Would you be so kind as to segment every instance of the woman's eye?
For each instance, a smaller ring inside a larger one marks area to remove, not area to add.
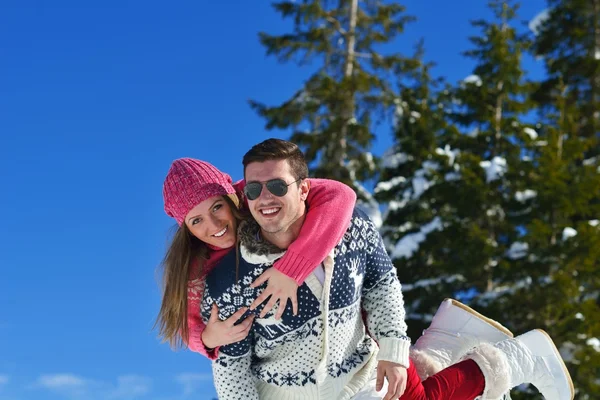
[[[199,218],[195,218],[197,219],[192,220],[192,225],[195,225],[201,222],[201,219]]]
[[[213,212],[215,212],[219,210],[222,206],[222,204],[217,204],[219,205],[215,205],[214,209],[213,207]]]

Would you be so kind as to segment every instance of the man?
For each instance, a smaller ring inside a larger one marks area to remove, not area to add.
[[[406,391],[406,398],[429,400],[470,400],[478,396],[487,399],[498,399],[508,390],[523,383],[533,383],[548,400],[573,400],[574,390],[569,374],[550,337],[541,331],[532,331],[513,339],[511,334],[475,312],[450,301],[442,304],[432,323],[435,334],[424,333],[421,350],[444,366],[434,367],[424,375],[439,372],[421,383],[414,364],[409,366],[409,339],[406,335],[405,313],[400,283],[375,226],[362,211],[355,210],[347,232],[322,265],[313,272],[298,289],[298,316],[287,305],[280,320],[276,318],[277,308],[261,315],[262,305],[253,312],[261,317],[255,319],[251,334],[242,341],[220,348],[218,358],[213,364],[215,383],[220,399],[286,400],[299,399],[397,399]],[[253,147],[244,157],[245,192],[253,219],[241,223],[238,233],[239,251],[230,253],[207,277],[202,308],[204,318],[208,320],[213,302],[219,307],[222,320],[251,304],[266,286],[253,287],[252,282],[273,264],[297,237],[306,212],[305,200],[310,188],[307,179],[307,166],[298,147],[287,141],[270,139]]]
[[[410,342],[407,336],[401,287],[392,264],[386,253],[379,233],[365,214],[356,210],[345,237],[328,258],[298,289],[298,315],[294,316],[289,306],[280,320],[273,317],[274,311],[255,321],[252,334],[242,341],[220,349],[219,358],[214,364],[215,381],[220,397],[227,399],[290,398],[350,398],[369,385],[376,370],[378,390],[388,383],[385,399],[397,399],[404,389]],[[244,157],[245,192],[253,219],[241,225],[239,232],[240,252],[239,266],[225,260],[207,279],[205,302],[216,302],[224,317],[231,315],[235,310],[252,302],[262,287],[254,290],[249,284],[272,264],[296,238],[304,220],[306,209],[305,200],[310,190],[307,165],[299,148],[292,143],[275,139],[270,139],[253,147]],[[361,307],[365,312],[369,335],[361,314]],[[288,189],[282,196],[282,184]],[[244,284],[236,284],[239,278]]]

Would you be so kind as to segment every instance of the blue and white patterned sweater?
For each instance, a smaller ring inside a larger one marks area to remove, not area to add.
[[[298,289],[299,315],[294,316],[289,303],[281,320],[275,320],[273,310],[264,318],[256,318],[251,331],[246,339],[231,345],[220,347],[219,356],[213,363],[215,384],[220,400],[245,400],[348,399],[362,388],[370,378],[378,360],[392,361],[408,367],[408,359],[410,340],[406,335],[405,313],[401,287],[377,229],[362,211],[355,210],[351,223],[343,239],[324,262],[325,280],[322,285],[312,273]],[[241,241],[239,263],[236,280],[236,253],[231,251],[207,277],[202,306],[203,319],[208,320],[213,302],[219,307],[221,319],[225,319],[244,306],[249,306],[267,285],[251,289],[250,284],[284,254],[280,251],[274,253],[264,250],[265,244],[257,236],[258,227],[254,221],[241,227]],[[360,308],[366,311],[368,330],[377,342],[366,332]],[[262,308],[255,311],[257,316]]]

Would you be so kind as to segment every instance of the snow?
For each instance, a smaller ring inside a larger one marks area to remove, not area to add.
[[[539,147],[546,146],[548,145],[548,142],[543,140],[539,141],[535,141],[537,142],[533,143],[537,146],[541,146]]]
[[[508,258],[515,260],[526,256],[529,248],[528,244],[523,242],[516,242],[512,243],[509,249],[506,254]]]
[[[495,180],[499,178],[506,172],[507,168],[507,164],[506,160],[502,157],[496,156],[490,161],[487,160],[480,162],[480,166],[486,171],[486,180],[488,183]]]
[[[421,118],[421,114],[419,112],[415,111],[411,111],[410,113],[411,117],[416,118],[414,119],[418,119]]]
[[[479,129],[480,128],[476,127],[469,132],[466,135],[473,138],[478,136],[479,134]]]
[[[439,284],[442,283],[452,283],[456,281],[464,281],[465,279],[461,274],[451,275],[452,276],[434,278],[428,279],[423,279],[411,284],[402,284],[402,291],[407,292],[412,290],[416,288],[421,288]]]
[[[526,277],[516,282],[511,286],[506,285],[497,287],[493,290],[487,292],[479,296],[477,300],[482,302],[484,304],[493,301],[502,296],[506,294],[514,294],[517,290],[525,288],[530,286],[532,282],[531,277]]]
[[[597,338],[591,338],[586,341],[586,344],[588,344],[588,345],[593,347],[593,348],[596,352],[600,352],[600,340]]]
[[[399,201],[393,200],[388,203],[388,210],[391,211],[397,210],[402,208],[406,205],[406,201]]]
[[[365,158],[370,170],[373,171],[377,168],[376,167],[372,153],[368,152],[365,152],[364,154]]]
[[[376,200],[372,194],[368,191],[365,188],[356,178],[355,171],[352,169],[350,169],[350,176],[356,189],[358,193],[362,198],[367,200],[361,200],[357,201],[357,207],[364,211],[369,217],[375,225],[377,229],[381,228],[383,221],[379,203]]]
[[[357,207],[367,214],[371,220],[378,229],[383,225],[383,219],[379,208],[379,204],[373,202],[369,202],[357,201]]]
[[[545,9],[539,13],[529,22],[528,26],[531,31],[536,35],[538,35],[543,24],[549,17],[549,9]]]
[[[523,130],[525,134],[526,134],[533,140],[537,139],[538,135],[538,133],[533,129],[529,127],[527,127]]]
[[[450,172],[445,175],[444,179],[449,182],[454,181],[460,180],[461,178],[461,174],[456,172]]]
[[[444,148],[437,148],[436,150],[436,154],[440,155],[445,156],[447,157],[451,166],[454,164],[456,158],[460,152],[459,150],[452,150],[450,146],[451,145],[446,144]]]
[[[417,199],[431,186],[431,181],[430,181],[426,178],[422,176],[417,176],[412,180],[414,198]]]
[[[599,225],[600,224],[600,220],[597,219],[593,219],[595,220],[591,220],[587,222],[593,227],[595,227]]]
[[[412,222],[406,222],[399,227],[398,228],[398,232],[404,233],[405,232],[412,229],[414,225]]]
[[[401,152],[397,152],[394,148],[390,148],[383,154],[382,159],[382,165],[384,168],[388,168],[392,169],[397,167],[402,164],[403,164],[412,159],[412,157],[405,153]]]
[[[585,318],[582,313],[580,313],[578,312],[575,316],[576,319],[581,320],[585,320]]]
[[[414,252],[418,250],[420,244],[425,240],[427,235],[433,231],[442,229],[442,223],[440,217],[435,217],[432,221],[422,226],[419,232],[408,234],[401,238],[397,243],[392,252],[391,256],[393,259],[402,257],[406,258],[410,258]]]
[[[383,181],[378,183],[374,190],[376,194],[377,193],[384,191],[388,191],[392,189],[394,187],[407,181],[406,180],[403,176],[399,176],[387,181]]]
[[[577,235],[577,231],[574,229],[570,227],[565,227],[562,233],[562,240],[564,241],[568,239]]]
[[[594,57],[596,60],[600,60],[600,48],[596,48]]]
[[[595,165],[597,161],[597,157],[592,157],[588,159],[586,159],[581,163],[586,166],[591,166]]]
[[[474,74],[466,77],[463,81],[466,84],[474,84],[479,87],[482,86],[482,82],[481,78],[477,75],[475,75]]]
[[[574,353],[576,352],[577,348],[572,342],[569,341],[565,341],[561,346],[559,350],[560,355],[564,362],[574,362]]]
[[[527,189],[523,191],[517,191],[515,195],[515,197],[517,201],[522,203],[530,199],[537,197],[537,192],[533,190],[529,189]]]

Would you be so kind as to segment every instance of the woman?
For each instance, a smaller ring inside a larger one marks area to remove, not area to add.
[[[227,253],[237,242],[236,230],[238,221],[236,199],[229,196],[235,192],[228,177],[201,162],[187,159],[181,162],[176,161],[171,169],[179,172],[170,173],[165,183],[165,209],[169,215],[175,218],[182,227],[176,236],[166,258],[165,285],[165,296],[161,310],[161,333],[169,333],[165,327],[170,320],[165,317],[172,317],[178,313],[183,323],[174,321],[173,325],[181,330],[171,332],[173,337],[179,333],[184,341],[189,337],[181,308],[185,308],[186,303],[169,302],[169,297],[176,298],[173,294],[178,285],[185,287],[188,275],[199,280],[207,270],[213,267],[221,252]],[[508,389],[524,382],[534,383],[547,399],[566,400],[573,397],[572,384],[563,363],[549,338],[542,333],[533,331],[515,339],[508,339],[495,345],[479,346],[463,356],[464,361],[445,369],[421,383],[411,362],[404,388],[393,389],[392,393],[405,392],[401,399],[471,399],[482,394],[483,398],[498,398]],[[274,195],[285,195],[288,187],[285,183],[268,188]],[[193,268],[189,271],[190,260],[196,255],[203,256],[199,263],[204,269]],[[353,398],[375,398],[371,389],[366,387]],[[203,287],[199,284],[191,290],[193,295]],[[320,250],[312,246],[309,251],[314,254]],[[183,271],[177,271],[173,266],[183,266]],[[396,398],[388,393],[384,399]],[[377,388],[383,383],[377,380]]]
[[[243,181],[233,184],[229,175],[223,173],[209,163],[189,158],[174,160],[165,181],[163,191],[166,213],[175,219],[179,226],[164,259],[163,298],[157,322],[160,336],[175,348],[185,344],[190,349],[213,359],[217,356],[219,346],[237,342],[247,336],[252,322],[252,317],[237,325],[233,324],[244,314],[245,308],[223,322],[219,320],[216,305],[206,326],[200,317],[200,304],[206,275],[224,255],[235,246],[237,222],[243,218]],[[263,295],[272,294],[270,304],[263,311],[268,312],[277,299],[284,305],[289,298],[293,307],[297,312],[296,289],[324,258],[343,236],[356,201],[356,195],[349,187],[336,181],[311,179],[312,188],[307,201],[309,208],[306,219],[299,237],[280,260],[268,271],[256,280],[257,285],[268,280],[268,286]],[[207,227],[215,228],[212,217],[202,221],[184,219],[200,203],[216,197],[220,199],[210,214],[219,225],[217,231],[206,232]]]

